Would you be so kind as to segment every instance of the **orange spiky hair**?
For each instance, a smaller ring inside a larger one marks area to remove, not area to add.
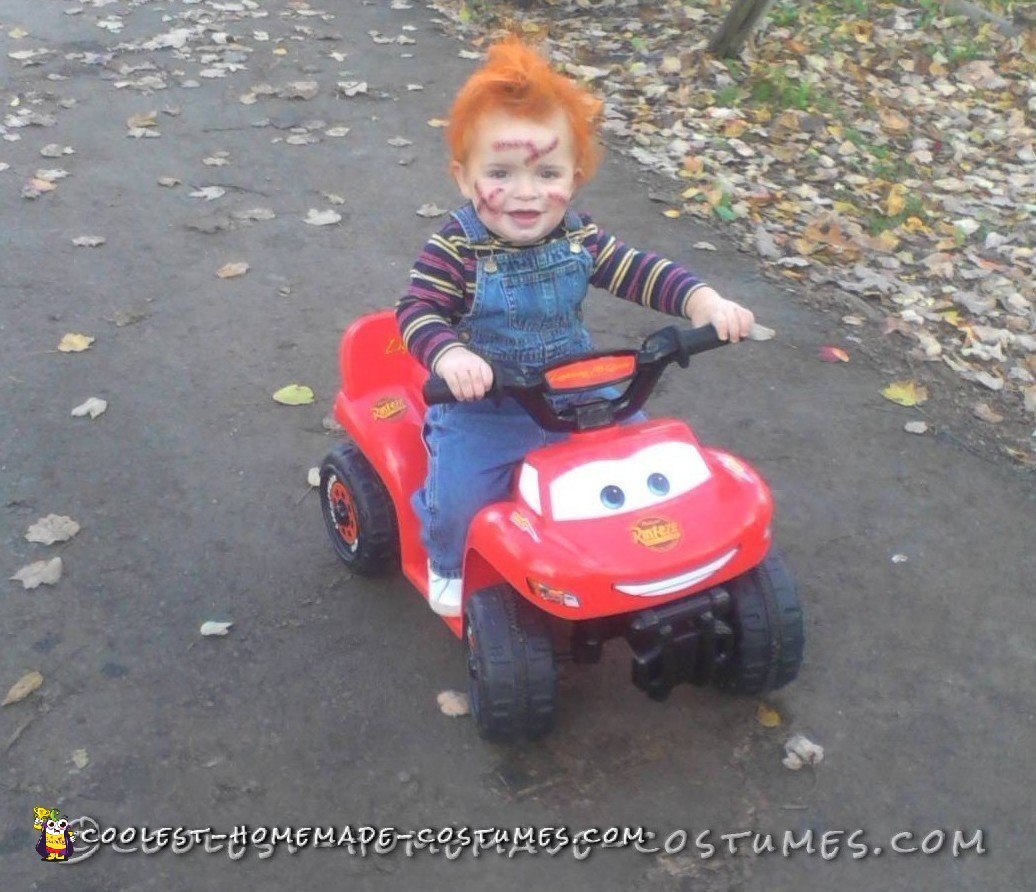
[[[451,110],[446,136],[454,161],[465,163],[470,150],[473,132],[480,117],[488,112],[503,111],[540,122],[559,110],[565,115],[572,131],[576,153],[576,166],[581,172],[580,182],[590,181],[600,163],[600,149],[595,133],[604,103],[575,82],[553,70],[547,60],[516,36],[511,36],[489,47],[487,62],[469,78],[458,93]]]

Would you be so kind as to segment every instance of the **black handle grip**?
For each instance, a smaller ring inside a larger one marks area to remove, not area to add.
[[[423,395],[426,406],[438,404],[456,403],[456,399],[445,380],[437,375],[431,374],[423,385]]]
[[[694,328],[678,328],[680,344],[685,355],[689,356],[726,345],[729,341],[720,339],[715,326],[710,324]]]

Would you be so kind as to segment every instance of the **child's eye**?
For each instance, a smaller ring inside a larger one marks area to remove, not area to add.
[[[488,172],[487,176],[492,179],[502,179],[506,178],[508,174],[506,170],[500,169],[495,169]]]
[[[541,172],[541,176],[545,179],[553,180],[557,179],[561,176],[561,172],[555,169],[548,169]]]

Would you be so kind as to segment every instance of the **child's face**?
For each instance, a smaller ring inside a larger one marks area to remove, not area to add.
[[[575,165],[575,151],[570,127],[561,111],[542,121],[515,116],[503,111],[487,113],[479,120],[466,163],[453,162],[452,171],[462,194],[473,202],[478,216],[489,230],[509,243],[523,245],[534,243],[547,235],[562,221],[578,183],[579,172]]]

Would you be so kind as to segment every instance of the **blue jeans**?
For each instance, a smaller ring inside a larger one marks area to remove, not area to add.
[[[433,571],[445,577],[461,577],[465,542],[471,522],[482,507],[509,496],[515,469],[530,451],[564,439],[568,435],[544,431],[513,399],[504,398],[498,407],[492,399],[430,407],[425,417],[425,439],[429,446],[429,466],[425,486],[414,494],[412,502],[422,526],[422,541],[429,555]]]

